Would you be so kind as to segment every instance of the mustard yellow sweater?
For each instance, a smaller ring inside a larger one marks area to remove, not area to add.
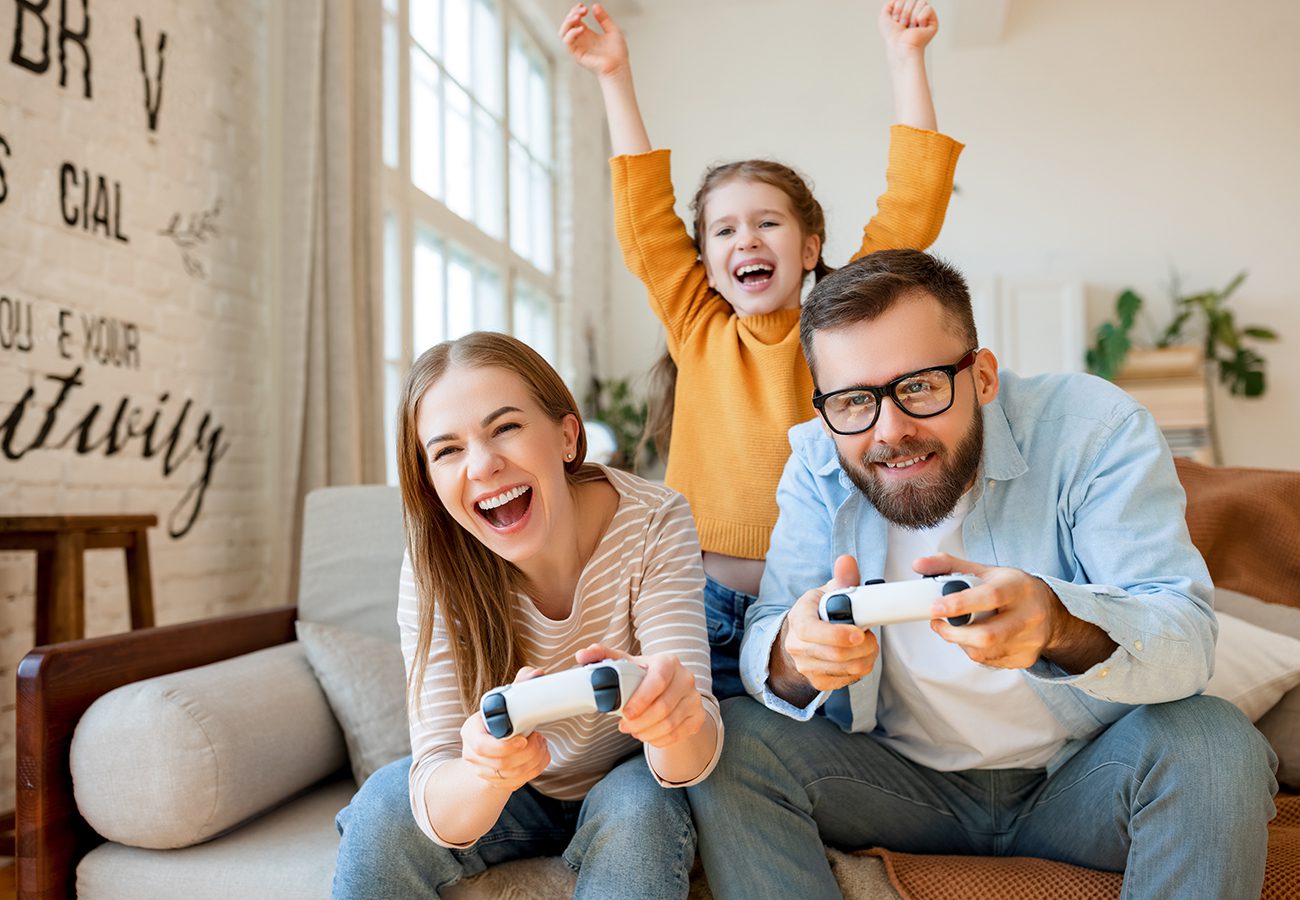
[[[721,295],[709,287],[692,238],[675,212],[668,150],[612,158],[611,163],[616,231],[628,269],[647,286],[651,307],[665,327],[668,350],[678,367],[672,444],[665,481],[690,501],[703,551],[763,560],[777,516],[776,488],[789,452],[787,429],[812,417],[812,380],[799,344],[797,309],[739,318]],[[886,191],[878,200],[878,212],[865,227],[862,244],[854,258],[882,249],[926,248],[936,239],[944,219],[961,144],[937,133],[895,124],[892,129]]]

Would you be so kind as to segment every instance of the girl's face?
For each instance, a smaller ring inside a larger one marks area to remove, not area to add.
[[[454,365],[420,397],[417,408],[417,432],[426,449],[430,479],[441,502],[458,523],[496,554],[519,566],[545,552],[563,527],[573,527],[572,499],[564,469],[566,456],[575,452],[579,428],[578,420],[570,414],[559,424],[546,415],[523,380],[516,373],[500,367],[465,368]]]
[[[734,179],[710,191],[704,204],[703,259],[710,286],[719,292],[741,317],[798,308],[805,274],[815,267],[820,254],[820,239],[815,235],[805,236],[800,223],[793,213],[788,196],[780,189],[764,182]]]

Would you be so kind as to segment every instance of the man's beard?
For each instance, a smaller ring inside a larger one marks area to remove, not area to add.
[[[983,433],[982,414],[977,407],[970,426],[948,461],[944,445],[936,440],[905,441],[897,445],[883,445],[872,447],[859,463],[851,464],[840,454],[840,464],[850,479],[887,521],[904,529],[921,530],[933,527],[949,517],[978,470],[982,452]],[[914,458],[929,453],[936,454],[934,461],[940,465],[938,471],[899,482],[888,482],[878,474],[875,464],[889,460]]]

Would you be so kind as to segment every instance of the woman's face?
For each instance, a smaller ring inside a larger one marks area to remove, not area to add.
[[[459,524],[499,556],[519,566],[545,551],[550,543],[560,538],[558,528],[573,527],[572,501],[564,468],[566,457],[575,452],[579,426],[572,414],[558,424],[546,415],[523,380],[511,370],[494,367],[466,368],[452,365],[423,395],[417,405],[417,433],[426,450],[430,478],[441,502]]]

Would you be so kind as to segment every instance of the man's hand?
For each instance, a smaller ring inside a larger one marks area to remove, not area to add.
[[[923,575],[961,573],[979,576],[983,584],[942,598],[933,604],[931,627],[943,639],[961,647],[971,660],[988,666],[1012,669],[1028,668],[1044,656],[1070,672],[1079,673],[1108,657],[1117,646],[1101,629],[1070,614],[1046,582],[1018,569],[987,566],[942,553],[916,559],[913,568]],[[995,616],[974,624],[954,627],[945,621],[949,617],[979,611],[995,611]]]
[[[820,691],[837,689],[856,682],[873,669],[880,649],[874,635],[851,624],[833,624],[821,621],[818,615],[819,600],[826,591],[854,586],[860,582],[857,561],[846,555],[836,560],[831,581],[802,595],[789,611],[774,646],[769,671],[769,685],[777,694],[795,705],[804,706]]]

